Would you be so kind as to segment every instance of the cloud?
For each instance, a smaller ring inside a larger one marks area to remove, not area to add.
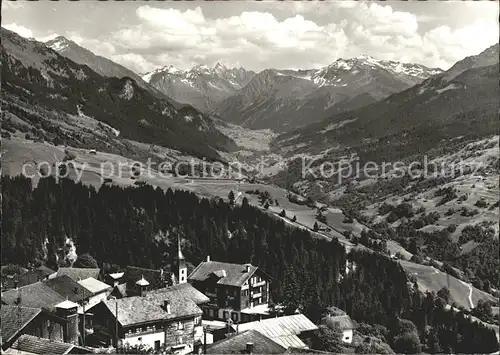
[[[15,32],[21,36],[27,38],[33,38],[33,34],[31,30],[21,25],[19,25],[15,23],[10,23],[12,24],[3,25],[3,27],[11,31]]]
[[[111,38],[118,47],[131,50],[144,57],[143,65],[151,64],[151,68],[168,64],[173,64],[184,69],[199,64],[199,60],[210,61],[209,65],[219,61],[232,65],[242,65],[248,68],[259,70],[268,67],[297,67],[299,63],[297,59],[301,58],[301,66],[307,66],[318,61],[318,57],[322,57],[329,61],[342,52],[348,44],[348,40],[342,28],[333,24],[321,26],[299,14],[279,21],[271,12],[244,11],[237,15],[213,19],[205,17],[199,6],[193,10],[161,9],[146,5],[138,8],[135,15],[142,21],[138,25],[112,33]],[[160,58],[171,62],[160,62]]]
[[[85,1],[67,6],[62,3],[54,3],[53,8],[26,6],[18,10],[8,9],[9,19],[7,27],[25,36],[46,40],[51,33],[60,33],[93,52],[118,62],[137,72],[144,72],[170,64],[186,69],[198,64],[213,65],[219,61],[228,66],[241,66],[258,71],[267,68],[309,68],[327,65],[339,58],[347,58],[365,54],[381,59],[412,62],[445,69],[467,56],[476,54],[498,41],[498,5],[484,2],[462,2],[451,5],[440,2],[400,2],[386,3],[347,1],[322,1],[318,2],[230,2],[214,10],[214,3],[197,2],[131,3],[118,7],[111,2],[89,5]],[[19,22],[31,14],[31,21]],[[61,13],[66,15],[58,21]],[[115,18],[119,21],[107,20]]]

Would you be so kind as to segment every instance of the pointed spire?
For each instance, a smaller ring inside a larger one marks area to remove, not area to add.
[[[179,261],[185,259],[182,253],[180,241],[180,237],[178,235],[178,257]]]

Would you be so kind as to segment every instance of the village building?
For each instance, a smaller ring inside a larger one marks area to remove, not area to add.
[[[12,289],[23,286],[40,281],[48,279],[49,275],[54,274],[54,271],[47,267],[42,265],[38,267],[29,269],[19,268],[17,273],[13,274],[3,273],[1,278],[2,282],[1,287],[2,291]]]
[[[278,344],[286,349],[292,348],[299,349],[308,349],[306,343],[311,337],[314,331],[319,328],[303,314],[295,314],[292,315],[266,319],[242,324],[238,325],[237,330],[240,332],[250,330],[254,330],[271,339]]]
[[[61,305],[67,305],[70,301],[76,308],[77,327],[76,334],[77,343],[83,343],[92,323],[92,314],[88,314],[88,308],[106,298],[108,293],[112,289],[107,285],[92,278],[85,279],[82,285],[75,281],[67,275],[64,275],[38,282],[14,289],[2,292],[2,304],[6,305],[28,307],[39,309],[49,312],[56,316],[61,312]],[[49,335],[43,333],[42,337],[53,338]],[[60,341],[67,341],[64,337]],[[102,290],[105,285],[106,289]]]
[[[78,284],[85,288],[90,294],[86,300],[85,306],[87,309],[92,307],[102,301],[107,299],[113,288],[109,285],[92,277],[82,280],[78,281]]]
[[[180,241],[178,238],[178,254],[170,270],[161,269],[157,270],[133,266],[128,266],[123,273],[108,274],[106,277],[107,283],[113,286],[112,296],[116,298],[121,298],[141,295],[146,292],[159,289],[163,289],[170,286],[187,283],[188,272],[186,263],[180,247]]]
[[[213,261],[208,256],[206,261],[200,263],[192,272],[187,279],[194,286],[210,298],[210,302],[203,306],[204,318],[208,319],[223,320],[229,320],[232,322],[242,323],[269,316],[270,288],[271,277],[259,268],[250,264],[236,264]]]
[[[333,327],[337,326],[341,329],[343,334],[342,341],[347,344],[351,344],[353,340],[354,333],[354,329],[356,329],[356,325],[354,321],[344,312],[334,307],[330,307],[327,311],[321,322],[329,327]]]
[[[182,354],[194,351],[195,345],[203,337],[203,330],[201,324],[202,311],[188,294],[194,294],[185,288],[176,290],[158,290],[140,295],[118,299],[112,299],[104,301],[93,307],[91,311],[94,315],[94,335],[98,333],[109,338],[110,342],[122,347],[130,347],[142,345],[157,350],[175,351]],[[201,295],[194,295],[201,300]]]
[[[19,306],[2,305],[1,310],[1,321],[2,349],[4,350],[10,347],[21,335],[26,334],[35,336],[55,341],[65,342],[77,345],[79,340],[78,337],[78,316],[76,312],[77,305],[70,301],[62,301],[54,306],[52,311],[44,309]]]

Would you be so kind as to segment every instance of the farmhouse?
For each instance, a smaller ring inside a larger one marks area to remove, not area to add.
[[[201,325],[201,317],[203,312],[189,296],[178,290],[168,290],[163,292],[153,292],[139,296],[103,301],[91,309],[94,315],[94,333],[100,333],[119,346],[130,347],[142,345],[157,351],[161,349],[168,351],[174,350],[182,354],[194,351],[195,340],[201,339],[203,332]]]

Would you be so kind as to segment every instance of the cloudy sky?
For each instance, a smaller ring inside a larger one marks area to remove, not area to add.
[[[457,61],[469,55],[476,54],[499,41],[498,25],[499,11],[497,2],[446,1],[374,2],[329,1],[317,2],[236,1],[226,2],[141,2],[97,2],[93,1],[67,2],[2,2],[3,26],[23,36],[46,40],[57,35],[62,35],[99,54],[122,64],[141,74],[168,64],[185,70],[196,64],[214,65],[218,61],[228,66],[242,66],[248,69],[259,70],[266,68],[314,68],[327,65],[339,58],[348,58],[366,54],[381,59],[411,62],[447,69]]]

